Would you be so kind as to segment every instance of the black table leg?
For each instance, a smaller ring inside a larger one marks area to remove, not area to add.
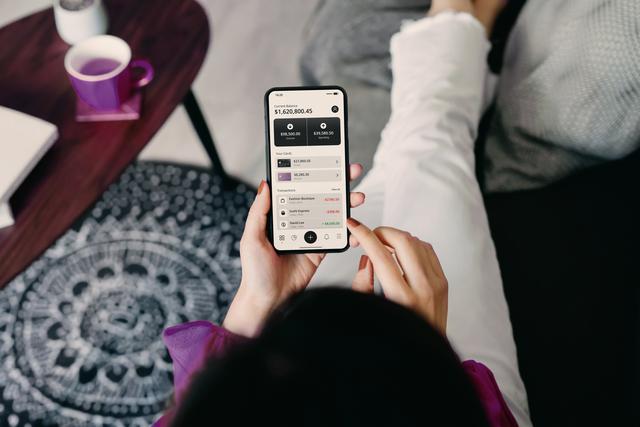
[[[212,137],[205,119],[193,91],[190,88],[182,102],[187,112],[193,126],[199,138],[211,161],[213,170],[218,172],[226,179],[227,175],[222,164],[215,146],[215,143]]]

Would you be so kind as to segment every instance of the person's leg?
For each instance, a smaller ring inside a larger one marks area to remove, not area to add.
[[[363,252],[360,248],[351,248],[344,253],[334,254],[329,254],[321,264],[312,281],[310,286],[326,286],[330,285],[349,287],[357,269],[359,259]],[[379,167],[374,167],[362,180],[360,184],[356,187],[355,191],[363,192],[366,196],[366,200],[364,205],[351,211],[352,215],[373,228],[382,224],[382,214],[385,202],[384,185],[384,169]]]
[[[525,388],[519,376],[515,347],[499,269],[479,186],[475,176],[474,142],[480,114],[487,68],[485,60],[488,46],[480,25],[467,15],[452,15],[421,21],[398,34],[392,42],[394,82],[392,93],[392,116],[382,135],[382,141],[376,155],[374,168],[358,190],[367,192],[367,203],[352,215],[372,227],[382,224],[407,230],[421,239],[432,243],[439,257],[449,281],[449,312],[447,334],[462,359],[474,359],[487,365],[493,372],[506,400],[521,426],[530,425]],[[345,254],[328,256],[315,282],[334,283],[350,283],[357,265],[357,251],[349,251]]]
[[[306,40],[300,59],[300,66],[303,82],[308,85],[340,85],[347,91],[349,96],[349,133],[350,159],[362,164],[366,170],[371,169],[380,133],[390,114],[390,91],[392,80],[390,68],[389,40],[399,29],[404,20],[422,18],[429,7],[430,0],[322,0],[310,18],[307,28]]]

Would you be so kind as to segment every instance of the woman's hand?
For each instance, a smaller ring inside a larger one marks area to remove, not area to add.
[[[257,196],[249,211],[240,245],[240,253],[242,269],[242,281],[222,326],[234,333],[250,337],[256,335],[265,319],[279,304],[291,295],[306,288],[325,255],[321,253],[278,255],[266,236],[267,220],[271,206],[270,189],[264,181],[260,184]],[[351,192],[350,197],[351,207],[357,207],[364,203],[364,193]],[[350,179],[354,180],[362,174],[362,165],[352,164],[350,168]]]
[[[448,307],[448,283],[436,254],[431,245],[418,239],[407,232],[389,227],[379,227],[372,231],[364,225],[353,219],[349,219],[346,225],[367,254],[361,258],[358,272],[355,277],[352,286],[354,290],[365,292],[373,292],[373,273],[378,277],[385,295],[389,299],[414,310],[424,317],[445,336]]]

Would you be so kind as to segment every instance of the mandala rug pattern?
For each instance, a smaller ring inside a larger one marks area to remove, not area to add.
[[[81,220],[25,271],[0,292],[0,426],[148,426],[168,406],[172,393],[172,362],[161,340],[161,332],[167,326],[195,319],[221,320],[240,280],[238,245],[247,211],[255,193],[242,184],[223,184],[222,178],[208,171],[174,165],[148,162],[132,165]]]

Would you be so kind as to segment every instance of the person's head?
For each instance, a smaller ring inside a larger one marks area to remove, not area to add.
[[[258,338],[234,349],[221,358],[211,360],[195,378],[173,421],[173,426],[242,425],[257,421],[262,425],[325,426],[336,425],[387,426],[488,426],[482,407],[457,357],[446,340],[421,317],[410,310],[378,296],[334,288],[305,291],[292,297],[271,316]]]

